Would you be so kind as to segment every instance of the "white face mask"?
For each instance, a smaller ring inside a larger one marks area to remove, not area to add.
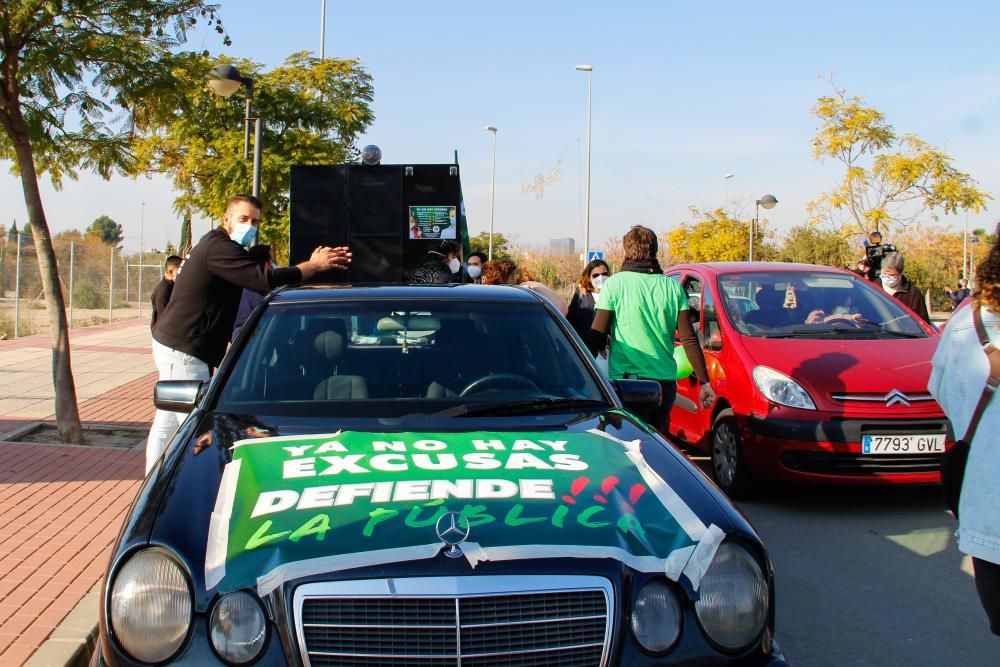
[[[471,279],[475,279],[479,278],[481,274],[482,270],[481,265],[467,265],[467,272]]]
[[[606,279],[606,276],[601,275],[596,277],[591,280],[594,291],[600,291],[602,285]]]
[[[882,284],[885,288],[893,289],[897,287],[900,281],[899,277],[895,276],[888,276],[884,274],[880,276]]]
[[[461,267],[461,264],[458,258],[452,257],[448,263],[448,267],[452,273],[457,273]]]
[[[230,234],[230,238],[235,242],[246,248],[251,246],[256,237],[257,230],[254,225],[247,223],[235,223],[233,230]]]

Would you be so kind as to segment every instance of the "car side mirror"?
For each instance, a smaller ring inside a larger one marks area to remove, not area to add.
[[[707,348],[713,350],[722,350],[723,340],[721,331],[717,329],[713,329],[710,334],[708,343]]]
[[[194,408],[199,397],[203,382],[196,380],[168,380],[157,382],[154,388],[154,405],[158,409],[174,412],[190,413]]]
[[[662,389],[659,382],[652,380],[622,379],[613,381],[616,392],[624,405],[631,410],[646,408],[659,405],[662,399]]]

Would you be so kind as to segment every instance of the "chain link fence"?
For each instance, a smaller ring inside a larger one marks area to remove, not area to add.
[[[162,278],[166,253],[159,251],[123,253],[120,246],[81,236],[76,239],[55,239],[53,243],[68,320],[73,328],[148,316],[151,309],[150,296],[155,286]],[[15,233],[0,238],[0,340],[49,332],[49,323],[38,260],[33,240],[29,234]]]

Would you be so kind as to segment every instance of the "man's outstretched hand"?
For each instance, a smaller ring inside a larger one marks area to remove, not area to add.
[[[318,271],[335,270],[346,270],[352,258],[352,254],[347,246],[335,247],[320,246],[314,250],[309,261],[315,264]]]
[[[332,270],[346,270],[351,262],[352,254],[347,246],[335,247],[320,246],[314,250],[309,260],[298,265],[298,267],[302,273],[303,280],[307,280],[316,273]]]

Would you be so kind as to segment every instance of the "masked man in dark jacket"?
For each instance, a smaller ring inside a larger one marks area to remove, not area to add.
[[[260,220],[261,204],[257,197],[237,194],[228,201],[222,225],[205,235],[186,257],[176,277],[170,301],[158,318],[152,332],[154,357],[161,379],[209,380],[211,369],[218,366],[224,355],[233,328],[243,288],[263,294],[279,286],[302,282],[316,273],[333,269],[346,269],[351,257],[347,247],[318,247],[309,260],[292,267],[272,268],[255,261],[247,251],[255,239]],[[147,441],[146,464],[147,473],[163,452],[164,446],[179,426],[183,415],[158,409]]]
[[[926,322],[931,323],[923,291],[910,282],[903,274],[904,266],[903,256],[897,252],[890,252],[882,258],[880,280],[883,290],[901,302]]]

